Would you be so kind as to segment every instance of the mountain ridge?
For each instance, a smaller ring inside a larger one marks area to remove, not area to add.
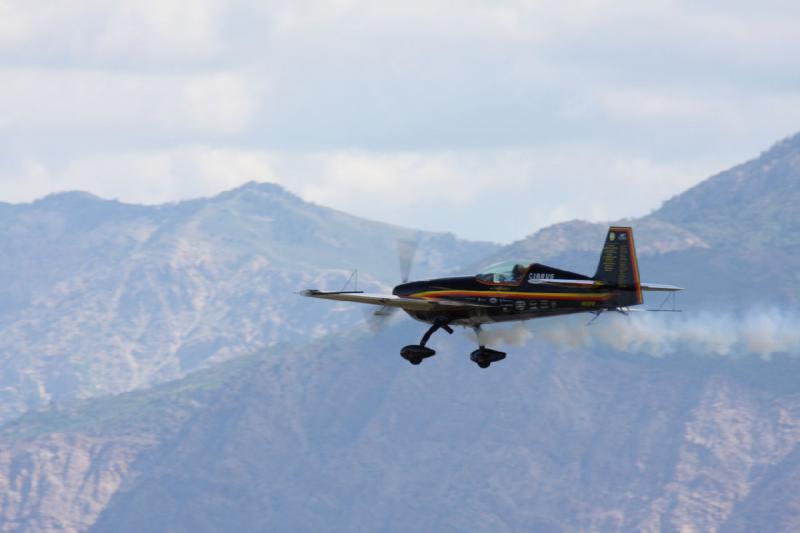
[[[515,530],[533,522],[549,529],[654,530],[692,526],[715,530],[736,514],[737,501],[759,501],[747,486],[773,491],[768,472],[791,460],[800,440],[800,392],[784,393],[758,390],[714,372],[671,371],[653,358],[654,365],[579,351],[553,351],[540,342],[515,351],[509,365],[492,374],[478,373],[463,359],[469,344],[461,337],[444,340],[424,374],[381,351],[418,329],[408,323],[381,336],[319,341],[312,348],[279,350],[223,365],[148,391],[129,392],[105,407],[115,417],[123,405],[152,401],[143,422],[94,425],[81,411],[99,403],[89,399],[68,415],[85,421],[78,425],[54,418],[55,428],[9,441],[8,436],[31,422],[5,426],[1,439],[24,451],[30,442],[49,442],[51,447],[70,449],[79,443],[104,443],[92,452],[101,471],[123,471],[123,479],[106,483],[93,531],[262,529],[266,528],[332,530],[352,529],[441,530],[446,524]],[[737,435],[744,431],[754,450],[771,450],[767,456],[749,458]],[[706,453],[716,458],[709,473],[692,468]],[[206,387],[218,368],[226,377]],[[476,469],[488,482],[481,485],[470,473]],[[69,455],[53,454],[52,469]],[[420,483],[434,472],[443,482]],[[403,500],[414,501],[412,514],[404,511]],[[18,486],[22,471],[7,478]],[[746,530],[759,525],[745,519]],[[108,447],[119,452],[98,455]]]
[[[395,248],[398,238],[418,238],[423,245],[416,272],[429,275],[447,273],[448,261],[492,251],[497,245],[457,240],[452,234],[427,233],[369,221],[305,202],[278,186],[250,183],[210,199],[155,206],[138,206],[76,193],[55,194],[32,204],[17,205],[0,214],[0,253],[5,258],[0,268],[6,282],[0,293],[0,420],[8,419],[28,408],[51,401],[127,390],[174,378],[209,364],[264,348],[282,339],[305,336],[309,324],[316,335],[352,326],[363,319],[359,311],[340,307],[321,307],[309,312],[299,311],[300,302],[294,292],[310,286],[339,290],[355,268],[362,268],[359,283],[367,290],[383,290],[399,276]]]
[[[83,531],[346,530],[432,531],[467,530],[628,531],[632,530],[789,531],[796,529],[796,479],[800,479],[800,366],[789,355],[769,361],[678,354],[657,358],[596,348],[557,347],[536,337],[486,373],[465,358],[474,345],[465,335],[437,336],[431,342],[438,354],[419,368],[404,364],[396,349],[418,337],[424,327],[411,321],[400,322],[373,336],[355,328],[310,330],[306,321],[294,322],[302,336],[281,335],[287,345],[247,346],[257,356],[213,358],[231,340],[228,330],[246,336],[253,326],[240,315],[213,319],[221,343],[183,355],[217,363],[174,382],[115,396],[56,402],[8,423],[0,431],[1,531],[29,531],[62,527]],[[768,235],[732,245],[730,227],[701,232],[675,206],[633,221],[645,281],[686,284],[690,312],[708,306],[726,312],[771,301],[795,310],[800,303],[795,265],[800,255],[780,233],[794,229],[794,207],[777,201],[781,223],[763,228]],[[212,221],[200,210],[184,234],[168,228],[154,242],[162,264],[193,267],[167,271],[166,284],[178,286],[210,269],[229,274],[223,263],[205,261],[232,233],[219,230],[220,224],[240,229],[241,217],[254,224],[263,213],[245,200]],[[502,249],[462,246],[463,264],[486,257],[524,257],[590,273],[598,260],[605,225],[573,221],[547,228]],[[789,173],[781,178],[791,185],[797,179],[794,142],[769,156],[788,158],[764,171],[765,158],[719,174],[735,180],[744,168],[758,179],[778,179],[776,168]],[[234,283],[260,293],[253,301],[234,291],[237,306],[256,314],[282,284],[260,290],[257,264],[245,263]],[[332,309],[295,297],[294,307],[283,306],[284,320]],[[233,251],[251,258],[260,245],[250,232],[242,232]],[[300,233],[302,247],[315,244],[314,217]],[[722,210],[719,217],[739,217],[757,222],[762,214]],[[281,253],[292,250],[279,232],[272,242]],[[423,257],[422,273],[436,271],[436,257]],[[453,251],[439,265],[458,263]],[[307,279],[332,283],[344,280],[340,277]],[[141,300],[145,292],[130,294],[132,305]],[[195,336],[197,343],[213,341],[210,336]],[[605,328],[602,317],[592,328]],[[340,324],[355,324],[352,315]],[[536,323],[546,329],[549,318]]]

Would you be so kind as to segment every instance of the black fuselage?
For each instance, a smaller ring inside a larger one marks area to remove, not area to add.
[[[503,283],[490,283],[479,280],[474,276],[445,278],[407,283],[395,287],[393,293],[397,296],[473,303],[481,307],[464,309],[455,307],[451,310],[441,311],[406,311],[409,315],[418,320],[430,323],[442,318],[453,324],[471,326],[494,322],[516,321],[551,316],[613,309],[619,306],[620,297],[623,293],[622,289],[595,282],[593,278],[533,263],[518,281]],[[548,284],[548,280],[561,280],[559,285]],[[564,280],[572,280],[574,284],[564,284]]]
[[[611,226],[608,231],[595,274],[591,277],[535,263],[504,261],[490,265],[474,276],[452,277],[404,283],[394,288],[392,295],[368,294],[358,290],[331,292],[310,289],[303,292],[304,296],[340,301],[355,302],[381,306],[373,315],[379,320],[385,320],[395,309],[402,309],[413,318],[431,324],[418,343],[401,348],[401,356],[412,364],[417,365],[437,352],[426,345],[433,334],[440,329],[452,334],[454,325],[471,327],[475,330],[479,347],[470,354],[470,359],[483,369],[507,357],[505,353],[486,346],[481,333],[483,323],[521,321],[530,319],[587,312],[599,316],[601,312],[611,310],[627,314],[631,307],[644,303],[643,290],[673,293],[682,289],[671,285],[641,283],[631,227]],[[403,278],[407,279],[407,268]]]

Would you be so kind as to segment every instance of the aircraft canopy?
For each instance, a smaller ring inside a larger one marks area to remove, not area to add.
[[[520,282],[530,263],[519,261],[506,261],[491,265],[482,270],[482,272],[476,276],[477,280],[487,283],[515,283]]]

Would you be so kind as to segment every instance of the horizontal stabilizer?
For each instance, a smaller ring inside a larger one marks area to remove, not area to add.
[[[656,291],[669,292],[680,291],[685,290],[681,287],[673,286],[674,285],[657,284],[641,283],[642,290],[649,291]]]

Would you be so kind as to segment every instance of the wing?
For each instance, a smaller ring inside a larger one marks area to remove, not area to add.
[[[387,307],[394,307],[414,311],[428,311],[440,309],[467,308],[484,308],[488,306],[478,304],[439,299],[407,298],[389,294],[371,294],[358,291],[326,292],[310,289],[300,292],[302,296],[332,300],[362,303]]]

